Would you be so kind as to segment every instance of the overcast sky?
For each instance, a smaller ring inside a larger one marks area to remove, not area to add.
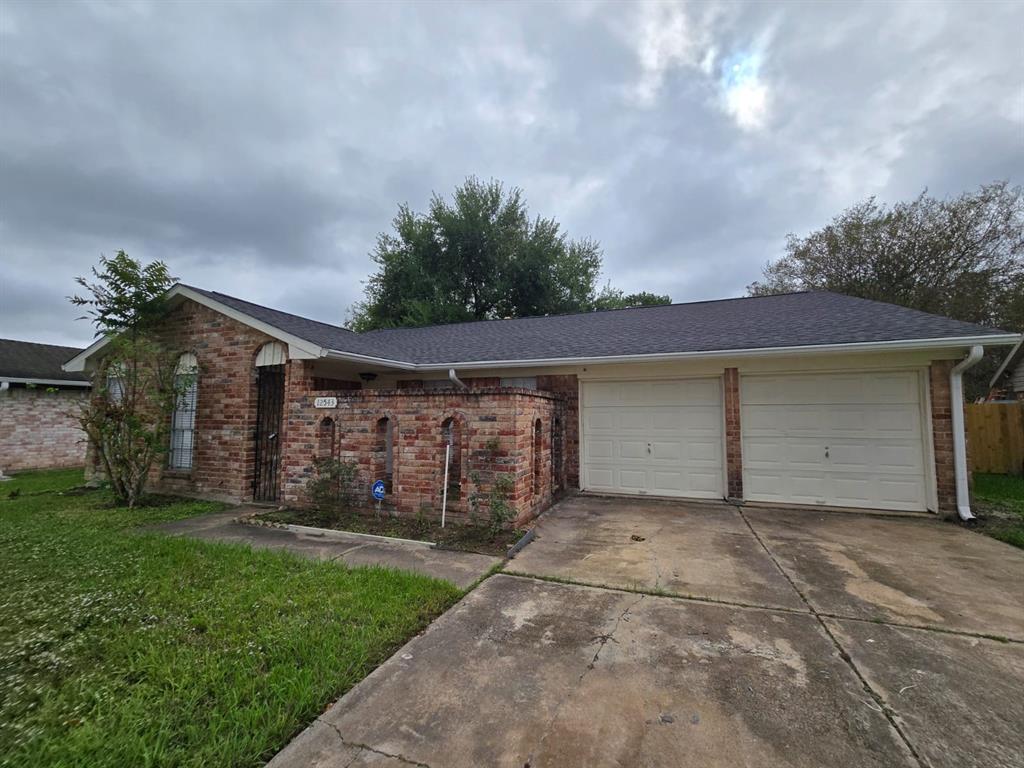
[[[914,196],[926,186],[937,195],[955,194],[995,179],[1024,180],[1024,3],[601,4],[423,3],[4,2],[0,8],[0,336],[85,345],[93,332],[64,299],[99,256],[122,249],[142,260],[163,259],[182,281],[340,324],[372,266],[368,254],[402,201],[423,211],[433,190],[447,194],[470,173],[523,187],[533,213],[556,217],[572,237],[596,237],[605,251],[605,278],[622,289],[667,292],[677,301],[741,295],[766,260],[780,255],[787,232],[806,233],[857,200],[874,194],[887,201]]]

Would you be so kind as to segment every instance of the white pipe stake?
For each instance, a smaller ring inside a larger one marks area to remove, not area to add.
[[[446,444],[445,457],[445,467],[444,478],[443,495],[442,512],[441,527],[445,528],[445,523],[446,507],[448,491],[449,463],[451,447],[450,443]]]

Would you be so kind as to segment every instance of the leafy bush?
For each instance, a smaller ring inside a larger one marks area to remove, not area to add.
[[[353,461],[345,461],[333,458],[322,458],[315,461],[313,467],[316,475],[307,482],[307,495],[315,506],[324,511],[338,513],[351,511],[356,499],[357,464]]]

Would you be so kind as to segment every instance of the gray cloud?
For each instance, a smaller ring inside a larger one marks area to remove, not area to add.
[[[422,210],[433,190],[446,193],[470,173],[524,187],[534,212],[557,217],[572,236],[594,236],[606,249],[606,277],[622,289],[667,291],[677,300],[737,295],[781,249],[786,234],[816,227],[847,205],[872,194],[891,201],[929,190],[952,195],[999,177],[1020,183],[1024,174],[1024,111],[1017,36],[1024,14],[1016,4],[657,4],[405,4],[65,3],[7,2],[0,13],[0,335],[69,343],[89,341],[92,330],[63,299],[100,255],[123,248],[139,258],[163,258],[183,280],[334,322],[341,321],[372,266],[367,255],[402,201]]]

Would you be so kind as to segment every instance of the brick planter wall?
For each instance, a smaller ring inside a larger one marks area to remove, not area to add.
[[[443,487],[445,439],[442,424],[451,417],[458,425],[461,462],[461,493],[449,496],[447,514],[454,519],[469,519],[473,494],[478,496],[477,515],[485,521],[489,512],[488,496],[495,474],[506,473],[514,480],[508,500],[520,522],[532,517],[552,502],[551,431],[554,417],[564,408],[564,399],[551,393],[499,387],[480,387],[468,391],[376,390],[314,390],[309,362],[290,361],[283,444],[283,502],[293,505],[309,504],[304,487],[313,475],[313,460],[326,454],[358,464],[358,495],[368,507],[373,503],[368,490],[375,480],[384,479],[382,440],[377,424],[383,418],[391,419],[393,427],[392,491],[384,504],[400,514],[440,515]],[[312,403],[317,396],[338,397],[337,408],[315,408]],[[535,424],[541,422],[540,452],[535,460]]]
[[[36,469],[83,466],[86,461],[86,436],[80,429],[74,413],[89,397],[89,390],[85,388],[76,389],[66,388],[48,392],[46,387],[40,386],[35,388],[15,387],[0,391],[0,470],[7,472]]]

